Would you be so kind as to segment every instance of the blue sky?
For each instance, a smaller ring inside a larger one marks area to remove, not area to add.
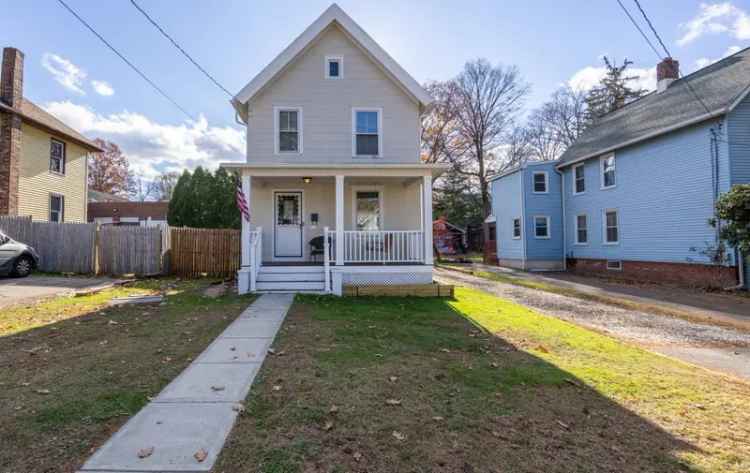
[[[227,96],[204,77],[146,21],[128,0],[66,0],[75,10],[195,117],[194,123],[159,95],[54,0],[31,0],[5,5],[8,18],[0,32],[0,44],[16,46],[26,54],[25,95],[89,135],[109,138],[124,147],[136,171],[148,177],[158,172],[243,158],[245,137],[235,124]],[[338,4],[419,81],[447,79],[457,74],[466,60],[479,57],[507,65],[517,65],[533,90],[526,107],[537,107],[559,86],[572,80],[582,88],[596,80],[601,71],[601,55],[633,60],[648,87],[653,83],[656,57],[626,18],[615,0],[588,2],[556,0],[435,2],[382,0],[375,2],[341,0]],[[231,92],[238,91],[331,3],[318,0],[299,2],[234,0],[200,1],[137,0],[156,20]],[[713,3],[687,0],[641,0],[673,56],[681,62],[682,71],[687,73],[740,48],[750,46],[750,0]],[[632,0],[622,1],[636,15]]]

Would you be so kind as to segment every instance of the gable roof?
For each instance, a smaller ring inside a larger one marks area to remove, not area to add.
[[[653,92],[601,118],[586,130],[565,152],[560,159],[558,168],[599,155],[666,133],[728,113],[750,92],[750,47],[732,55],[673,82],[664,92]],[[701,98],[705,105],[696,99],[695,95]],[[695,94],[690,90],[691,86]]]
[[[281,53],[246,85],[232,100],[233,105],[245,104],[262,90],[310,46],[331,24],[335,24],[345,32],[355,44],[359,47],[393,80],[409,95],[424,108],[434,100],[424,88],[413,78],[355,22],[336,4],[334,3]]]
[[[18,115],[21,119],[34,126],[38,127],[76,143],[90,151],[95,152],[103,151],[93,142],[46,111],[32,102],[24,98],[21,103],[20,109],[12,107],[3,102],[0,102],[0,110]]]

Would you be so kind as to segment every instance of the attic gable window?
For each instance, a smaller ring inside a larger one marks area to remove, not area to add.
[[[343,78],[343,57],[339,56],[327,56],[325,59],[325,79],[339,79]]]
[[[355,157],[378,157],[382,156],[382,109],[369,109],[359,108],[353,110],[353,153]]]

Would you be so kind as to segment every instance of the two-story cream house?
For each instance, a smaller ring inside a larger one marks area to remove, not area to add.
[[[222,166],[240,171],[251,218],[242,226],[242,268],[239,273],[240,292],[299,290],[341,293],[343,285],[384,284],[419,284],[432,282],[432,180],[443,172],[445,166],[420,162],[420,118],[432,101],[428,93],[335,3],[328,9],[235,96],[232,103],[247,128],[247,154],[246,163],[226,163]]]
[[[15,48],[4,48],[0,76],[0,215],[30,215],[34,220],[56,222],[87,222],[87,160],[90,153],[101,151],[95,144],[23,96],[23,76],[24,54]]]

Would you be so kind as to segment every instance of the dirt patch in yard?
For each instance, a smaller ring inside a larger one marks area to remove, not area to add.
[[[593,337],[591,352],[578,352],[575,374],[555,359],[562,351],[575,349],[567,335],[518,331],[488,325],[480,312],[494,309],[500,299],[463,291],[456,301],[430,299],[301,297],[290,311],[274,345],[275,356],[268,356],[248,398],[246,412],[240,417],[214,469],[218,472],[594,472],[666,472],[697,471],[689,458],[708,454],[690,440],[694,433],[683,424],[696,422],[689,402],[702,402],[703,396],[693,392],[696,371],[633,348],[621,347],[609,338],[567,325],[559,330],[572,330],[576,336]],[[525,309],[508,303],[492,315],[525,324]],[[722,467],[733,463],[717,456],[700,462],[710,471],[734,471]],[[689,388],[670,385],[674,373],[690,377]],[[748,386],[728,384],[728,392],[750,393]],[[616,372],[606,372],[611,366],[597,364],[600,357],[610,358]],[[715,433],[718,442],[726,442],[726,432]],[[685,389],[668,402],[663,399]],[[642,377],[660,386],[648,386]],[[611,349],[611,355],[595,351]],[[548,330],[541,321],[538,330]]]
[[[227,296],[212,299],[202,296],[203,283],[165,280],[152,280],[76,298],[63,297],[30,306],[4,310],[0,322],[0,468],[1,472],[74,472],[90,454],[191,362],[251,301],[249,297]],[[111,297],[163,292],[166,296],[163,304],[106,306]]]

